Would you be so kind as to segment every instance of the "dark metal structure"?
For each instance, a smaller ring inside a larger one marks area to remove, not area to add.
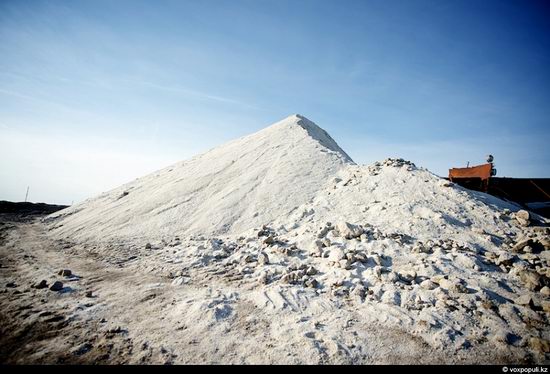
[[[469,189],[485,192],[503,199],[518,203],[527,209],[533,211],[546,217],[550,218],[550,178],[511,178],[495,177],[496,173],[493,163],[493,156],[489,155],[487,160],[487,164],[463,168],[453,168],[449,169],[449,180],[462,186]]]

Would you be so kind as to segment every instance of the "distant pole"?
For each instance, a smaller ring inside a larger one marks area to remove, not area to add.
[[[29,187],[28,185],[25,198],[25,202],[27,202],[29,190],[30,185]]]
[[[469,166],[469,160],[467,163],[467,169]]]

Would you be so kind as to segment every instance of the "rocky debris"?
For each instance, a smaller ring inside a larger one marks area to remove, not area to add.
[[[351,255],[350,261],[351,260],[353,261],[351,262],[367,263],[369,258],[368,257],[365,252],[354,252],[356,253],[350,253]]]
[[[411,242],[412,240],[412,238],[407,235],[400,233],[388,233],[390,234],[386,234],[385,237],[394,241],[398,243],[399,244],[407,244]]]
[[[306,274],[310,276],[315,275],[318,273],[317,269],[312,266],[308,266],[306,270]]]
[[[529,345],[531,349],[540,354],[545,354],[550,352],[550,341],[536,337],[531,337],[529,340]]]
[[[265,237],[267,237],[274,234],[274,230],[266,225],[263,225],[261,229],[259,230],[257,234],[258,238]]]
[[[91,350],[93,349],[93,345],[89,343],[84,343],[79,347],[71,351],[72,354],[76,356],[81,356],[87,353]]]
[[[72,271],[68,269],[63,269],[58,272],[58,276],[59,275],[63,276],[68,277],[72,276]]]
[[[550,297],[550,287],[546,286],[545,286],[541,288],[540,293],[545,296]]]
[[[484,235],[488,235],[488,233],[485,229],[478,227],[473,227],[472,229],[472,233],[473,232],[477,234]]]
[[[526,227],[530,225],[531,223],[531,217],[529,212],[525,210],[518,210],[520,211],[516,212],[514,216],[517,222],[522,226]]]
[[[402,270],[397,273],[399,280],[407,284],[411,284],[416,279],[417,275],[417,273],[413,270]]]
[[[182,269],[181,269],[174,272],[169,272],[168,278],[172,278],[171,279],[185,276],[186,274],[186,272]]]
[[[384,267],[383,258],[379,254],[373,253],[375,254],[372,254],[370,258],[371,258],[377,267]]]
[[[288,245],[285,243],[278,243],[281,244],[277,247],[280,252],[285,255],[290,256],[294,254],[298,249],[296,245],[297,244],[292,244]]]
[[[94,297],[93,292],[94,291],[87,291],[85,294],[86,297],[88,298],[92,298]]]
[[[542,238],[537,238],[536,242],[538,242],[542,248],[541,249],[541,250],[550,251],[550,234],[549,236]]]
[[[166,244],[170,247],[176,247],[180,245],[181,245],[181,240],[180,238],[176,236],[169,242]]]
[[[412,252],[417,253],[424,253],[429,254],[433,253],[432,249],[421,242],[417,242],[412,248]]]
[[[461,253],[455,253],[457,254],[453,254],[454,259],[457,264],[465,269],[473,269],[477,271],[481,270],[483,266],[482,264],[478,258],[478,256],[469,254]]]
[[[334,230],[334,226],[329,222],[327,222],[325,226],[321,227],[319,233],[317,234],[317,238],[321,239],[325,237],[330,231]]]
[[[33,288],[38,289],[43,289],[48,287],[47,281],[45,280],[41,280],[41,281],[33,286]]]
[[[146,243],[145,245],[145,249],[149,250],[153,248],[152,247],[151,243]]]
[[[464,281],[460,279],[448,279],[448,277],[442,276],[436,276],[431,279],[434,283],[438,283],[440,287],[447,290],[452,293],[467,293],[468,291]]]
[[[428,279],[426,279],[420,283],[420,287],[427,290],[433,290],[437,288],[438,286],[438,284]]]
[[[229,255],[230,254],[223,249],[219,249],[212,252],[212,257],[216,260],[220,260],[228,257]]]
[[[412,171],[416,169],[415,164],[409,161],[405,160],[401,158],[388,158],[380,162],[376,162],[368,167],[368,172],[372,175],[377,175],[381,172],[383,167],[406,167],[407,171]]]
[[[511,251],[515,253],[519,253],[523,252],[523,249],[524,247],[532,245],[533,243],[532,239],[528,239],[526,240],[522,240],[516,243],[511,249]]]
[[[516,257],[511,255],[507,253],[501,253],[497,259],[496,258],[495,263],[498,267],[499,266],[503,265],[507,267],[512,266],[512,265],[516,259]]]
[[[541,285],[541,274],[540,276],[537,272],[530,270],[523,270],[517,273],[520,279],[529,290],[538,290]]]
[[[407,166],[416,168],[415,164],[409,161],[402,158],[386,158],[382,163],[384,166],[399,167]]]
[[[367,288],[360,284],[359,284],[355,286],[350,293],[350,296],[354,297],[360,301],[362,301],[364,300],[366,296],[368,291]]]
[[[295,270],[297,271],[292,271],[282,276],[281,281],[284,283],[295,284],[299,284],[303,283],[305,272],[302,270]]]
[[[547,236],[538,237],[540,236],[535,236],[530,238],[523,238],[519,240],[511,247],[511,251],[515,253],[533,253],[537,254],[543,251],[550,250],[550,240]]]
[[[55,281],[49,289],[52,291],[59,291],[63,289],[63,283],[59,281]]]
[[[258,283],[261,285],[265,285],[269,283],[269,276],[267,272],[262,272],[259,278],[258,279]]]
[[[456,252],[475,253],[475,251],[467,245],[462,244],[455,241],[451,239],[438,239],[436,240],[429,240],[425,242],[417,241],[413,246],[411,250],[414,253],[422,253],[431,254],[435,252]],[[413,241],[413,238],[403,235],[401,242],[406,243]]]
[[[309,255],[313,257],[321,257],[323,254],[323,242],[320,240],[315,240],[311,245],[309,252]]]
[[[533,310],[537,309],[536,308],[535,302],[533,298],[530,294],[525,294],[514,300],[514,302],[515,304],[523,306],[526,306],[532,309]]]
[[[359,237],[363,234],[364,230],[361,226],[348,223],[348,222],[343,221],[336,223],[335,229],[339,236],[343,237],[346,239],[351,239]]]
[[[269,259],[268,255],[264,252],[260,252],[260,254],[258,256],[258,263],[261,265],[265,265],[269,264]]]
[[[328,261],[333,264],[337,264],[342,260],[346,259],[345,253],[344,253],[343,249],[342,249],[338,247],[332,247],[329,253],[328,257]]]
[[[123,327],[117,326],[113,328],[107,330],[107,333],[112,334],[119,334],[125,332],[125,330],[121,328]]]
[[[311,276],[318,273],[316,270],[310,266],[309,267],[305,264],[291,264],[285,271],[285,272],[280,279],[281,282],[290,284],[295,285],[299,285],[312,288],[318,288],[318,281]]]
[[[173,280],[171,283],[172,286],[181,286],[188,283],[190,279],[191,278],[181,275],[180,275],[173,279]]]
[[[506,346],[510,345],[514,345],[518,338],[517,336],[509,331],[503,330],[504,331],[499,331],[494,335],[492,340],[496,343],[498,343]]]
[[[273,235],[268,235],[266,239],[263,240],[263,244],[265,244],[269,246],[269,245],[273,245],[275,242]]]
[[[304,283],[305,286],[311,288],[317,288],[318,286],[318,281],[316,279],[312,278],[308,278]]]
[[[17,286],[18,285],[14,282],[10,282],[6,284],[6,288],[16,288]]]

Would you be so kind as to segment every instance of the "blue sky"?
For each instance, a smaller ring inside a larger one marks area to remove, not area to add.
[[[26,187],[30,186],[29,200],[59,203],[77,202],[179,160],[185,159],[232,139],[260,129],[291,114],[301,113],[328,131],[357,163],[369,163],[391,156],[402,156],[443,176],[449,167],[484,162],[486,154],[493,154],[500,177],[549,177],[550,135],[550,1],[401,0],[323,1],[294,0],[206,1],[75,0],[69,1],[0,0],[0,199],[23,201]]]

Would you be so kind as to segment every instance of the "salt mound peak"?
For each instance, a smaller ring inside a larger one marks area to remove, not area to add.
[[[187,161],[183,161],[62,211],[51,217],[62,219],[55,232],[81,241],[108,240],[118,238],[144,238],[148,240],[173,235],[238,233],[289,214],[299,206],[312,199],[320,189],[346,165],[355,165],[351,159],[324,130],[303,116],[292,115],[262,130],[220,146]]]
[[[334,152],[340,153],[345,160],[351,163],[354,163],[350,156],[346,153],[326,131],[304,116],[299,114],[293,114],[263,130],[268,132],[296,130],[296,126],[306,131],[307,135],[312,139],[320,143],[324,147]]]

